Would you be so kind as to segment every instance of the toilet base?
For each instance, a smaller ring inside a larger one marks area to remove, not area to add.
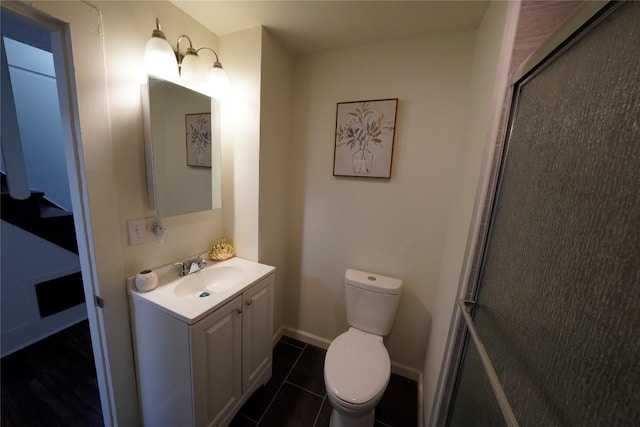
[[[374,426],[374,410],[362,416],[358,417],[347,416],[346,414],[338,412],[335,408],[333,408],[329,424],[330,427],[370,427]]]

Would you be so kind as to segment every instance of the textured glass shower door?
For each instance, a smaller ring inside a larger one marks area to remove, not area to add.
[[[628,2],[608,8],[600,20],[516,85],[516,95],[510,123],[511,128],[501,166],[501,173],[479,277],[477,303],[473,311],[474,323],[521,426],[640,426],[640,2]],[[472,341],[466,343],[447,424],[455,426],[496,426],[505,425]]]

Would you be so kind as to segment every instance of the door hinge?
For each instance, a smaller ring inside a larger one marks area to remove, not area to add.
[[[100,308],[104,308],[104,301],[102,297],[98,296],[96,296],[96,305]]]

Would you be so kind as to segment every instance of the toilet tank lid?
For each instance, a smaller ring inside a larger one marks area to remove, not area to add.
[[[399,294],[402,286],[402,280],[377,274],[360,271],[352,269],[347,269],[345,276],[345,280],[347,284],[366,290],[387,294]]]

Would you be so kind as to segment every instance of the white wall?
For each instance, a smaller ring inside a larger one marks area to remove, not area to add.
[[[223,196],[225,235],[232,239],[239,256],[277,267],[276,275],[274,309],[274,334],[283,324],[283,313],[286,264],[287,185],[290,133],[292,57],[263,27],[256,27],[220,38],[220,54],[231,81],[231,95],[221,103],[222,119]]]
[[[47,198],[70,212],[72,208],[67,173],[63,136],[61,125],[53,58],[51,53],[5,37],[4,41],[20,133],[22,146],[31,189],[44,192]],[[87,317],[85,305],[78,305],[44,318],[40,316],[35,289],[36,284],[81,271],[78,255],[3,221],[2,226],[1,299],[2,357],[55,333]]]
[[[288,233],[285,323],[293,328],[330,340],[347,329],[345,310],[343,277],[348,267],[404,279],[403,293],[394,327],[386,341],[392,361],[416,372],[420,371],[426,349],[435,293],[440,273],[440,266],[458,173],[458,160],[465,135],[470,76],[474,44],[474,30],[466,30],[317,54],[296,59],[293,96],[290,203],[291,218]],[[389,98],[399,98],[391,180],[332,177],[336,102]]]
[[[259,193],[260,153],[260,90],[262,29],[258,27],[226,36],[220,42],[220,59],[230,79],[231,93],[221,104],[221,121],[223,178],[222,176],[224,216],[224,233],[235,246],[238,256],[258,262]]]
[[[284,304],[286,269],[286,237],[289,214],[287,201],[288,197],[287,190],[291,155],[291,84],[293,73],[293,59],[290,53],[279,44],[264,28],[262,34],[262,57],[260,127],[259,230],[259,261],[276,267],[274,307],[274,333],[278,332],[284,321]]]
[[[424,360],[423,371],[423,402],[425,421],[429,420],[438,382],[446,365],[443,359],[455,307],[459,284],[466,283],[467,277],[465,255],[474,249],[478,223],[474,223],[474,208],[481,210],[487,186],[487,173],[491,164],[500,116],[507,86],[508,70],[517,19],[518,2],[491,2],[476,33],[470,88],[467,101],[470,106],[465,139],[461,147],[460,155],[455,163],[458,173],[455,186],[453,206],[447,226],[446,242],[442,249],[441,268],[433,298],[433,313],[429,346]]]
[[[68,211],[72,209],[67,176],[64,142],[60,119],[60,114],[52,53],[9,39],[5,39],[6,52],[23,150],[28,174],[29,185],[31,189],[44,192],[46,198]]]

